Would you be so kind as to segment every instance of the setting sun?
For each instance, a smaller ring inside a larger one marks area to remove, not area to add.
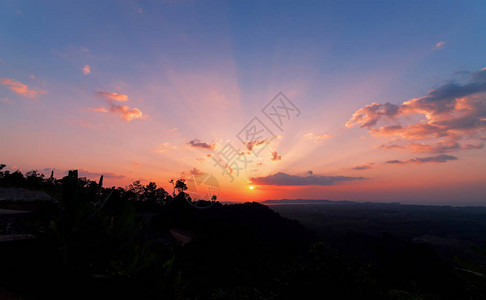
[[[249,186],[249,189],[252,190],[254,189],[254,186]]]

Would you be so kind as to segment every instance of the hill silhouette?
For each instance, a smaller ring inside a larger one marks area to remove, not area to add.
[[[17,214],[7,220],[16,230],[8,232],[13,238],[0,243],[0,297],[15,299],[295,299],[327,298],[336,299],[481,299],[486,295],[485,282],[479,276],[460,272],[444,260],[427,244],[408,241],[399,236],[386,234],[375,237],[353,233],[327,235],[321,230],[311,230],[307,218],[302,223],[284,217],[274,209],[261,203],[222,204],[211,198],[196,205],[185,192],[184,180],[174,181],[174,189],[171,194],[153,183],[145,185],[135,182],[125,188],[104,188],[102,176],[98,182],[79,177],[75,169],[62,179],[46,178],[37,172],[23,173],[2,171],[3,166],[0,170],[0,186],[44,191],[52,198],[29,201],[0,201],[0,209],[29,211],[27,215]],[[279,210],[288,216],[289,211]]]

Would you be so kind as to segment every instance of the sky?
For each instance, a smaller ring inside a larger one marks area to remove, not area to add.
[[[411,203],[419,204],[486,205],[486,3],[481,1],[115,1],[23,1],[3,0],[0,4],[0,160],[10,170],[39,170],[48,176],[52,169],[58,179],[71,169],[78,169],[82,176],[95,179],[104,174],[105,186],[125,186],[136,180],[146,183],[153,181],[170,191],[170,179],[186,178],[192,192],[203,196],[208,190],[223,201],[259,201],[269,199],[320,199]]]

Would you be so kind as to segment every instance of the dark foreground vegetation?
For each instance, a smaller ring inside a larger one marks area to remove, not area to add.
[[[52,197],[52,201],[0,201],[0,209],[30,211],[15,222],[15,238],[0,240],[0,299],[473,299],[486,299],[486,283],[479,260],[470,261],[465,256],[459,269],[457,261],[448,261],[427,243],[387,230],[377,229],[372,233],[359,231],[366,218],[355,213],[340,220],[333,215],[327,225],[321,218],[327,219],[325,213],[317,217],[310,211],[299,213],[289,207],[279,209],[283,215],[301,219],[304,227],[299,222],[285,218],[267,206],[257,203],[223,205],[213,200],[195,204],[186,196],[184,180],[175,181],[172,194],[152,183],[142,186],[138,181],[126,188],[102,188],[102,178],[97,182],[78,177],[74,170],[61,180],[31,172],[25,175],[19,172],[12,173],[0,170],[0,186],[42,190]],[[416,230],[411,223],[410,231]]]

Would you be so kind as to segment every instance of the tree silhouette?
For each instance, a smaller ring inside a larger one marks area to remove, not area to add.
[[[173,180],[175,179],[171,179],[170,182],[173,186],[173,197],[175,197],[175,190],[177,189],[179,194],[180,193],[183,192],[188,189],[186,184],[185,183],[185,179],[179,179],[175,181]]]

